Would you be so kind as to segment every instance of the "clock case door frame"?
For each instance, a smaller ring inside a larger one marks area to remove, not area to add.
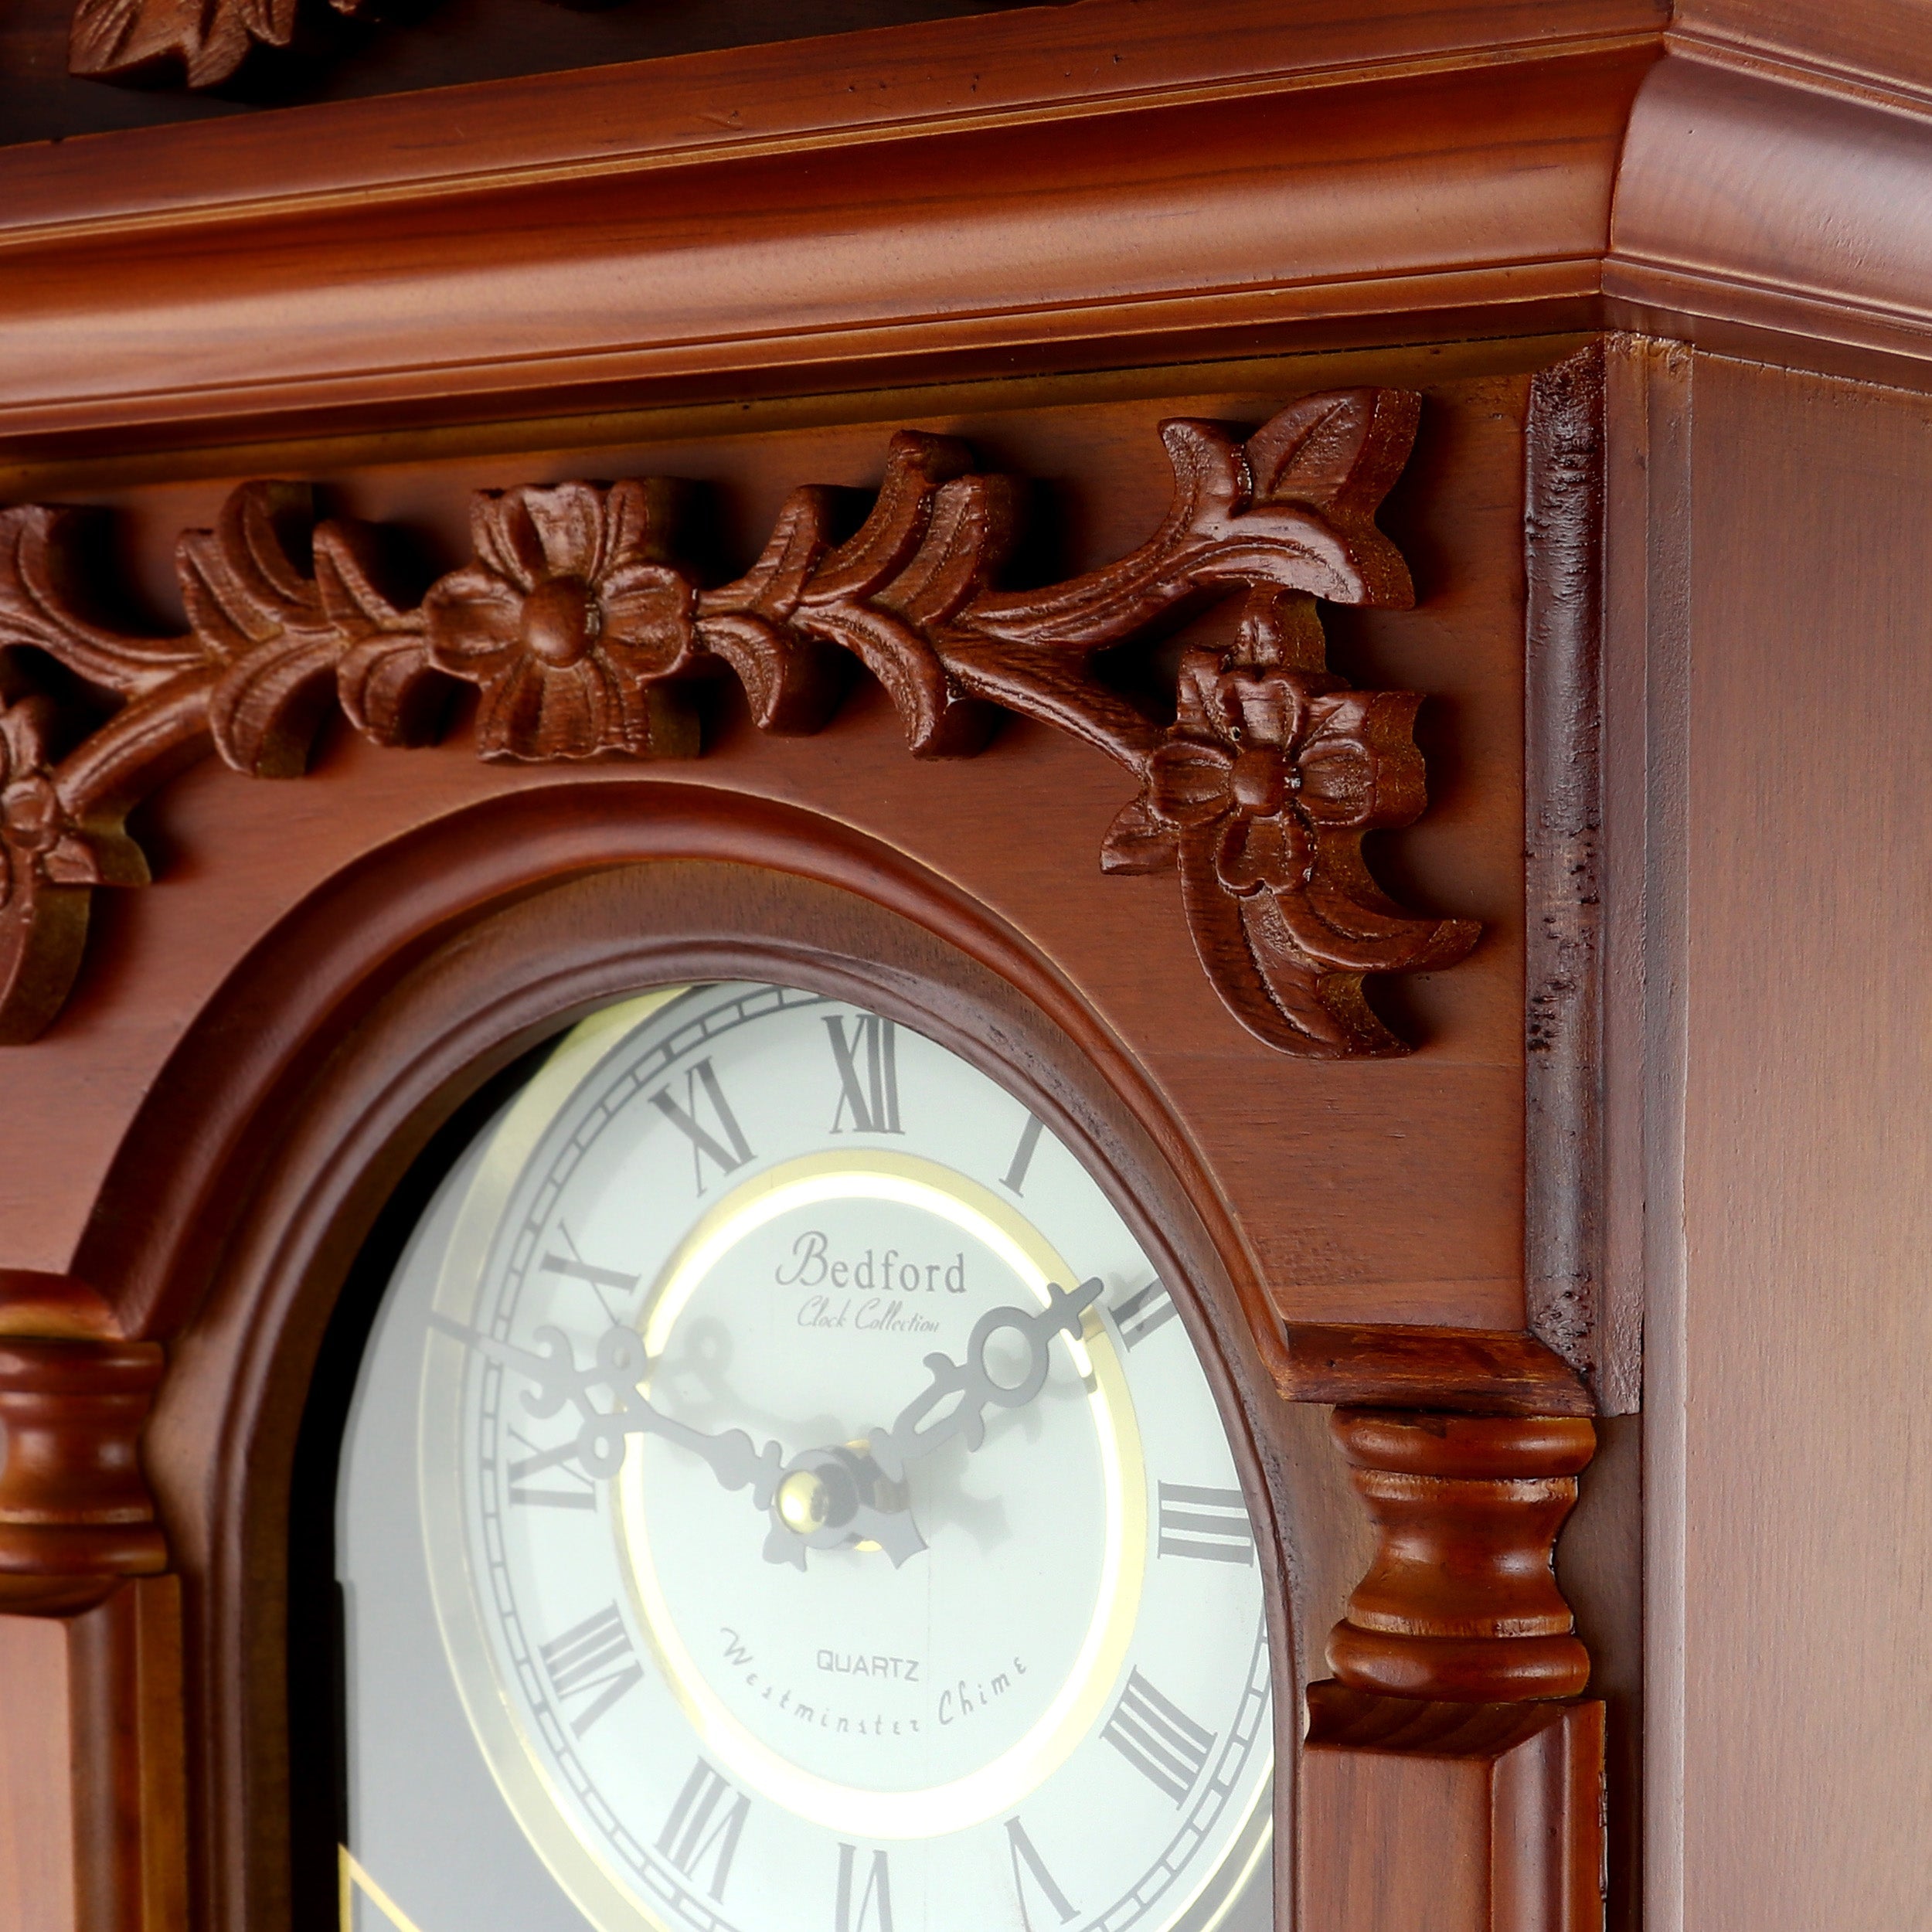
[[[328,1529],[345,1386],[382,1282],[358,1257],[439,1131],[536,1045],[600,1005],[650,986],[698,979],[769,978],[849,998],[927,1033],[998,1080],[1062,1137],[1097,1177],[1174,1293],[1221,1406],[1258,1529],[1274,1658],[1277,1821],[1289,1819],[1306,1640],[1292,1628],[1300,1518],[1329,1507],[1334,1478],[1317,1411],[1281,1403],[1255,1335],[1277,1332],[1254,1281],[1239,1281],[1225,1257],[1239,1253],[1168,1110],[1066,985],[1020,940],[900,858],[864,850],[828,823],[693,788],[675,804],[655,785],[648,817],[610,785],[587,801],[558,791],[514,794],[438,828],[432,869],[423,839],[400,841],[308,901],[242,964],[192,1030],[121,1155],[127,1211],[167,1202],[172,1238],[151,1257],[166,1302],[199,1305],[176,1352],[145,1439],[145,1461],[186,1587],[189,1805],[211,1924],[328,1924],[334,1908],[335,1710],[315,1665],[331,1641]],[[1293,1832],[1277,1830],[1277,1895],[1291,1895]]]

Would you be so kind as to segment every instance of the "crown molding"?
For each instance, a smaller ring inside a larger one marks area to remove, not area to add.
[[[1852,0],[1807,40],[1796,0],[1755,15],[1607,0],[1281,10],[1263,0],[1080,0],[1081,4],[0,150],[0,307],[9,343],[0,381],[0,444],[18,457],[416,427],[998,376],[1138,365],[1606,326],[1685,338],[1711,348],[1911,384],[1932,375],[1932,69],[1876,0]]]

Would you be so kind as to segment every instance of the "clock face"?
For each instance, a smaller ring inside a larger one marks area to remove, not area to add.
[[[347,1629],[350,1802],[345,1914],[442,1932],[592,1925],[603,1932],[1202,1932],[1268,1925],[1272,1722],[1259,1553],[1220,1413],[1170,1294],[1097,1184],[1039,1121],[993,1080],[911,1029],[841,1002],[788,987],[736,983],[660,991],[580,1026],[472,1145],[442,1187],[396,1273],[369,1350],[345,1444],[338,1538]]]

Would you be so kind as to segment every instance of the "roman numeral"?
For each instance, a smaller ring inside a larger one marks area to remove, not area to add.
[[[698,1866],[709,1854],[713,1861],[709,1891],[715,1900],[723,1900],[730,1867],[749,1808],[749,1800],[700,1758],[687,1779],[655,1848],[688,1879],[696,1879]]]
[[[1173,1705],[1136,1669],[1132,1672],[1112,1716],[1101,1733],[1136,1769],[1179,1804],[1184,1801],[1205,1765],[1216,1738]]]
[[[682,1106],[666,1088],[649,1096],[650,1103],[687,1137],[692,1147],[696,1191],[701,1195],[706,1189],[705,1162],[708,1158],[726,1175],[750,1162],[753,1152],[726,1102],[711,1062],[708,1058],[698,1063],[687,1072],[685,1100]],[[699,1114],[708,1111],[717,1131],[701,1123]]]
[[[1131,1350],[1175,1316],[1177,1312],[1166,1287],[1157,1278],[1114,1306],[1111,1311],[1123,1341]]]
[[[852,1037],[847,1039],[843,1019],[833,1015],[825,1019],[842,1087],[830,1131],[842,1132],[841,1121],[849,1111],[852,1131],[902,1134],[896,1060],[896,1030],[893,1022],[869,1014],[855,1019]],[[862,1072],[859,1059],[862,1044],[865,1053]]]
[[[1255,1532],[1240,1491],[1158,1483],[1159,1557],[1172,1556],[1253,1566]]]
[[[594,1690],[599,1694],[572,1719],[572,1730],[580,1737],[643,1679],[643,1672],[614,1602],[543,1645],[539,1653],[559,1698],[563,1699]]]
[[[887,1855],[883,1850],[872,1851],[862,1891],[859,1893],[855,1906],[855,1864],[859,1855],[855,1846],[845,1843],[840,1844],[835,1932],[866,1932],[869,1917],[878,1932],[893,1932]]]
[[[512,1428],[509,1436],[533,1453],[508,1464],[509,1499],[512,1505],[532,1505],[585,1510],[596,1509],[595,1485],[580,1462],[576,1438],[550,1449],[542,1449]],[[558,1471],[570,1486],[560,1488],[529,1489],[519,1486],[530,1478],[553,1469]]]
[[[1030,1875],[1035,1886],[1063,1924],[1077,1917],[1076,1910],[1050,1875],[1017,1817],[1005,1823],[1014,1884],[1025,1932],[1035,1932],[1034,1923],[1028,1909],[1027,1875]]]
[[[1022,1193],[1024,1184],[1043,1128],[1040,1119],[1029,1113],[1007,1173],[1002,1178],[1002,1185],[1017,1195]]]
[[[588,1264],[583,1260],[566,1227],[560,1223],[557,1234],[568,1253],[547,1253],[539,1264],[540,1271],[579,1280],[594,1289],[609,1289],[628,1295],[635,1292],[640,1277],[637,1275]]]

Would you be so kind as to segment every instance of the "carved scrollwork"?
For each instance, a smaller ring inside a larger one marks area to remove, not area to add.
[[[1406,607],[1413,597],[1403,560],[1372,519],[1413,442],[1418,404],[1404,393],[1366,388],[1303,398],[1244,441],[1218,423],[1179,420],[1161,427],[1177,481],[1173,508],[1149,541],[1113,565],[1036,590],[995,587],[1019,528],[1013,480],[975,471],[962,443],[909,430],[891,439],[881,488],[860,528],[838,541],[833,491],[794,490],[760,557],[736,581],[707,585],[679,558],[680,488],[639,479],[484,492],[472,504],[474,559],[405,607],[379,587],[372,531],[315,515],[305,488],[267,481],[241,485],[212,530],[185,532],[176,548],[187,634],[152,639],[103,628],[87,615],[77,560],[85,513],[32,505],[0,512],[0,1040],[31,1039],[57,1011],[77,968],[90,889],[146,883],[147,862],[124,829],[127,811],[182,764],[208,753],[258,778],[298,775],[330,709],[384,746],[427,741],[459,682],[478,687],[477,748],[486,760],[549,761],[696,755],[703,684],[733,674],[762,730],[813,733],[835,712],[855,658],[888,692],[917,757],[967,756],[981,749],[1003,709],[1069,731],[1125,766],[1139,787],[1106,838],[1101,862],[1115,872],[1175,869],[1201,961],[1236,1017],[1274,1047],[1317,1058],[1403,1052],[1363,998],[1363,975],[1446,965],[1475,944],[1473,921],[1404,917],[1376,887],[1360,856],[1364,832],[1410,822],[1425,803],[1413,693],[1355,692],[1327,668],[1316,600]],[[1245,597],[1233,643],[1184,651],[1172,719],[1145,709],[1095,672],[1099,653],[1158,636],[1230,594]],[[104,720],[63,719],[32,675],[37,655],[55,661],[108,706]]]

